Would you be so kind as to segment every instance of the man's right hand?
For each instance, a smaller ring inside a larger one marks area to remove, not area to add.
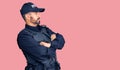
[[[51,40],[52,42],[55,38],[56,40],[56,34],[52,34],[51,36]]]
[[[51,44],[52,43],[40,42],[40,45],[44,46],[48,48],[50,48]]]

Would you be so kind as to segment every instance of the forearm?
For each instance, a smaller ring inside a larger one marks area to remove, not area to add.
[[[56,35],[56,39],[55,39],[51,42],[51,46],[57,49],[62,49],[65,43],[65,41],[62,35],[57,33]]]

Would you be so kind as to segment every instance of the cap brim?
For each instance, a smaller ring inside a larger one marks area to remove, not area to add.
[[[45,8],[38,8],[38,12],[44,12],[45,10]]]

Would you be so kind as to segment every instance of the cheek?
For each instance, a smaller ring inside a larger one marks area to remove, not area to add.
[[[34,20],[37,20],[37,16],[32,16],[33,21]]]

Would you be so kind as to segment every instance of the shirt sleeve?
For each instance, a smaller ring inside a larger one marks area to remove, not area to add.
[[[60,34],[58,33],[53,32],[51,29],[47,28],[47,30],[51,37],[52,34],[56,34],[56,40],[55,38],[52,42],[51,40],[51,47],[55,48],[56,49],[62,49],[64,47],[65,41],[64,37]]]
[[[29,55],[33,56],[36,61],[40,62],[48,59],[47,56],[48,58],[47,53],[47,47],[46,47],[39,45],[39,43],[35,40],[33,39],[31,35],[27,34],[20,34],[22,35],[18,35],[17,41],[20,48],[21,49],[29,54]]]
[[[58,33],[56,35],[56,39],[54,39],[51,43],[52,47],[56,48],[57,49],[62,49],[64,47],[65,41],[62,35]]]

